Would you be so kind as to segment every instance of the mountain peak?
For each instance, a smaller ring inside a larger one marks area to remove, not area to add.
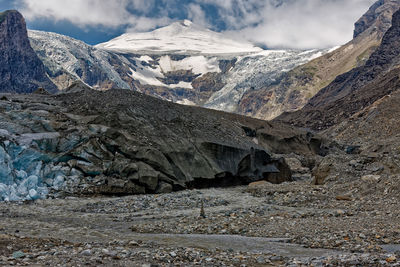
[[[392,15],[398,10],[400,5],[398,0],[378,0],[368,10],[355,24],[354,34],[354,38],[355,38],[362,34],[370,35],[374,32],[378,32],[378,36],[382,37],[392,24]]]
[[[400,10],[398,10],[398,11],[394,13],[392,21],[392,27],[395,28],[400,28]]]
[[[8,18],[12,16],[16,16],[22,18],[23,18],[21,14],[16,10],[7,10],[3,12],[0,12],[0,23],[1,23]]]
[[[182,25],[188,27],[192,26],[193,22],[187,19],[186,19],[182,21]]]
[[[151,32],[133,33],[126,33],[108,42],[97,45],[96,47],[102,49],[117,52],[156,54],[208,54],[212,55],[219,54],[245,54],[257,52],[262,52],[261,48],[257,47],[251,43],[242,40],[238,41],[231,38],[223,33],[215,32],[196,24],[187,19],[175,22],[167,26],[159,28]]]
[[[0,80],[0,92],[8,92],[27,93],[35,91],[39,87],[43,87],[51,91],[55,91],[55,86],[46,75],[43,63],[39,59],[31,46],[27,34],[26,24],[22,15],[17,10],[10,10],[0,13],[0,73],[2,73]]]

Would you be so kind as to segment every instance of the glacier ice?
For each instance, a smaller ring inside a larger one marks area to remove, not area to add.
[[[54,179],[53,184],[53,188],[57,190],[61,188],[64,184],[65,180],[63,176],[61,175],[59,175]]]
[[[7,140],[0,145],[0,201],[11,201],[34,200],[42,198],[46,198],[49,192],[49,187],[52,187],[57,190],[61,189],[65,183],[65,177],[61,168],[48,168],[47,165],[51,165],[49,156],[29,146],[30,145],[26,141],[23,145]],[[51,179],[52,183],[48,185],[44,182]]]

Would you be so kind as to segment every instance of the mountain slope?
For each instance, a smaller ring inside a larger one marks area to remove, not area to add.
[[[35,53],[29,43],[27,33],[25,20],[19,12],[13,10],[0,13],[0,92],[30,93],[43,86],[47,91],[56,92],[56,87],[49,79],[46,74],[44,66]]]
[[[239,105],[241,98],[245,95],[258,90],[275,83],[278,78],[284,73],[294,68],[326,53],[329,50],[311,50],[307,51],[291,50],[268,50],[255,54],[242,57],[238,60],[233,68],[229,71],[224,79],[226,83],[222,89],[214,93],[206,103],[205,107],[237,113],[241,111]],[[271,93],[279,94],[279,92],[273,92]]]
[[[241,42],[234,40],[221,33],[214,32],[195,24],[188,20],[176,22],[166,27],[157,29],[151,32],[139,33],[128,33],[102,44],[95,47],[116,52],[131,53],[150,54],[148,53],[165,54],[239,54],[259,52],[263,50],[245,41]]]
[[[313,96],[323,88],[329,84],[339,75],[349,71],[354,68],[363,65],[372,53],[379,45],[384,34],[391,25],[391,18],[394,12],[400,8],[400,2],[396,0],[378,0],[360,20],[355,25],[354,39],[345,45],[304,65],[299,66],[281,76],[276,83],[256,91],[250,91],[244,95],[240,102],[240,109],[239,113],[264,119],[272,119],[284,112],[290,112],[295,111],[303,107],[308,101]],[[273,92],[279,92],[277,95]]]
[[[325,129],[340,122],[367,107],[379,99],[400,89],[400,78],[398,74],[400,66],[400,10],[393,15],[392,26],[384,36],[381,44],[377,50],[373,53],[364,66],[356,68],[351,71],[337,77],[330,85],[326,87],[310,100],[308,104],[299,112],[283,114],[279,119],[291,122],[292,124],[309,127],[318,130]]]
[[[40,31],[30,31],[28,33],[31,45],[45,65],[48,73],[52,80],[60,89],[64,89],[70,86],[75,80],[82,80],[87,84],[95,88],[99,88],[108,89],[112,87],[129,88],[129,85],[121,79],[120,75],[109,62],[116,61],[122,61],[116,55],[100,50],[94,48],[81,41],[60,34]]]
[[[124,53],[119,49],[102,48],[105,44],[93,47],[72,38],[54,33],[30,31],[29,35],[32,46],[46,66],[49,75],[53,81],[61,89],[67,88],[74,80],[80,80],[94,88],[104,90],[111,88],[119,88],[130,89],[167,100],[184,104],[197,105],[234,112],[238,112],[238,101],[246,91],[259,88],[272,82],[283,73],[326,52],[318,50],[306,51],[285,50],[279,51],[265,51],[248,43],[240,43],[232,41],[222,34],[206,30],[187,21],[176,23],[152,32],[138,34],[148,36],[147,40],[156,33],[164,39],[156,38],[152,41],[158,43],[154,49],[148,46],[149,51],[140,51],[140,46],[131,40],[137,40],[136,34],[126,34],[116,40],[125,40],[127,46]],[[179,33],[186,42],[192,42],[186,47],[196,47],[202,51],[190,49],[176,50],[179,43],[176,38],[170,38],[173,29]],[[165,43],[165,37],[169,39],[171,43]],[[156,47],[162,47],[166,51],[161,51]],[[136,39],[130,39],[126,36],[132,36]],[[229,55],[229,51],[237,53]]]
[[[349,118],[325,131],[324,134],[343,143],[350,143],[360,145],[362,150],[373,151],[391,151],[398,154],[400,151],[400,125],[399,121],[400,115],[400,109],[399,105],[400,101],[400,81],[397,81],[396,85],[398,89],[380,98],[360,111],[354,114]],[[399,72],[400,68],[395,71]]]

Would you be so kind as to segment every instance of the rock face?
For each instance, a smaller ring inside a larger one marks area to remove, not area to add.
[[[240,108],[238,113],[263,119],[272,119],[284,112],[292,112],[300,109],[306,105],[309,100],[323,88],[330,84],[336,77],[351,70],[352,69],[364,65],[371,54],[379,45],[384,34],[391,27],[391,17],[400,7],[400,1],[387,0],[383,1],[380,0],[375,3],[366,14],[362,16],[355,26],[355,32],[353,40],[341,47],[294,69],[281,75],[275,82],[258,90],[249,91],[245,93],[239,104]]]
[[[46,194],[46,189],[59,190],[73,194],[85,193],[122,194],[165,192],[187,188],[244,184],[259,180],[265,180],[275,183],[279,183],[291,180],[291,171],[283,157],[274,157],[275,153],[296,153],[314,155],[320,152],[322,141],[311,134],[280,123],[273,124],[236,115],[199,108],[178,105],[126,90],[111,90],[104,92],[95,91],[78,84],[75,84],[61,94],[55,96],[34,94],[27,96],[3,95],[0,102],[1,106],[0,157],[0,182],[3,193],[9,200],[32,198],[30,192],[35,198]]]
[[[400,10],[393,15],[392,26],[384,36],[381,44],[377,50],[373,53],[364,66],[356,68],[351,71],[339,76],[328,86],[322,90],[299,112],[284,114],[279,118],[297,125],[306,126],[318,130],[325,129],[338,123],[369,106],[381,98],[391,94],[400,88],[400,79],[398,75],[400,64]]]
[[[0,92],[5,92],[28,93],[35,91],[39,87],[43,87],[52,92],[56,92],[56,88],[47,77],[44,66],[31,47],[28,39],[25,21],[20,13],[12,10],[0,13]]]
[[[355,24],[354,34],[354,38],[356,38],[363,33],[369,31],[375,31],[379,33],[385,33],[388,29],[388,25],[391,25],[392,18],[393,12],[399,10],[399,4],[397,0],[379,0],[373,4],[370,8]]]
[[[400,96],[400,90],[396,90],[396,91],[379,99],[372,104],[361,110],[342,122],[326,130],[325,134],[331,138],[335,138],[342,143],[350,143],[357,144],[361,150],[372,151],[379,151],[383,153],[388,151],[392,151],[392,153],[399,155],[400,151],[400,126],[398,118],[400,117],[400,110],[399,106]]]

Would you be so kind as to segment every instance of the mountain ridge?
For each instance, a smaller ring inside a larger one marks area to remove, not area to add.
[[[400,66],[400,10],[393,14],[392,26],[386,33],[383,38],[381,44],[364,65],[339,76],[329,85],[316,94],[303,109],[297,112],[284,114],[277,119],[286,121],[298,126],[310,127],[316,130],[323,130],[339,123],[372,104],[379,99],[396,91],[400,88],[400,80],[398,73]]]
[[[393,13],[400,8],[400,2],[393,0],[378,0],[355,24],[355,38],[346,44],[322,56],[281,75],[276,83],[258,90],[247,92],[240,101],[240,108],[239,113],[244,115],[256,117],[262,119],[273,119],[278,116],[283,112],[292,112],[300,109],[306,105],[310,99],[322,89],[328,85],[339,75],[347,72],[356,67],[364,65],[371,54],[380,44],[383,36],[390,27]],[[279,96],[273,93],[279,91]]]

